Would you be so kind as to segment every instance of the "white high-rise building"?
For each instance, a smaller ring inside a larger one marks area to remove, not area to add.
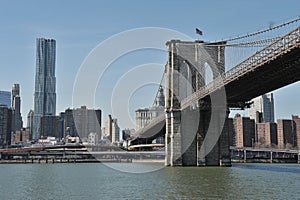
[[[117,122],[117,119],[112,119],[112,132],[111,136],[112,138],[111,142],[113,143],[115,142],[119,142],[120,140],[120,129]]]
[[[104,130],[103,128],[103,132],[105,136],[105,138],[111,141],[111,143],[119,142],[120,140],[120,129],[117,122],[117,119],[113,119],[111,115],[108,115],[107,119],[105,125],[106,123],[106,126]]]
[[[165,98],[162,86],[160,86],[153,106],[149,108],[141,108],[135,111],[136,117],[136,130],[138,130],[144,127],[148,124],[154,119],[164,112],[165,100]]]
[[[30,110],[27,116],[27,128],[29,129],[30,133],[30,137],[32,137],[33,133],[33,118],[34,114],[33,110]]]
[[[250,101],[254,102],[252,103],[249,109],[249,117],[252,119],[254,119],[256,123],[267,122],[274,122],[274,104],[273,93],[268,93],[255,98]]]
[[[56,41],[53,39],[38,38],[36,41],[36,70],[35,83],[34,102],[34,106],[33,129],[33,139],[39,139],[40,135],[40,127],[41,117],[45,115],[56,115],[56,80],[55,73],[56,51]]]

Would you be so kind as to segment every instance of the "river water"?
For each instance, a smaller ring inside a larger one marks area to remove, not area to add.
[[[135,174],[122,172],[111,168],[102,164],[90,163],[74,164],[4,164],[0,165],[0,199],[40,199],[112,199],[300,199],[300,165],[294,164],[234,164],[233,167],[226,168],[212,167],[169,167],[160,169],[152,172]],[[118,169],[129,168],[138,170],[151,167],[158,168],[163,166],[158,163],[144,164],[146,163],[116,163]]]

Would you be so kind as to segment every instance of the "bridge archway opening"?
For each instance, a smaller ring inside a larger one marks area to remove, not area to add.
[[[206,62],[205,61],[204,68],[204,75],[205,85],[207,85],[211,82],[213,81],[213,72],[211,66]]]

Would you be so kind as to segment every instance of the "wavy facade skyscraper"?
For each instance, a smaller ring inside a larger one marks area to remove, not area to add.
[[[38,38],[36,41],[36,72],[35,81],[34,104],[34,109],[32,138],[36,139],[40,138],[40,127],[41,117],[45,115],[56,115],[56,80],[55,73],[56,51],[56,41],[53,39]]]

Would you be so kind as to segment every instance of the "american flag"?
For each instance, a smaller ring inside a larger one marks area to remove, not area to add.
[[[202,31],[197,28],[196,29],[196,34],[203,35]]]

